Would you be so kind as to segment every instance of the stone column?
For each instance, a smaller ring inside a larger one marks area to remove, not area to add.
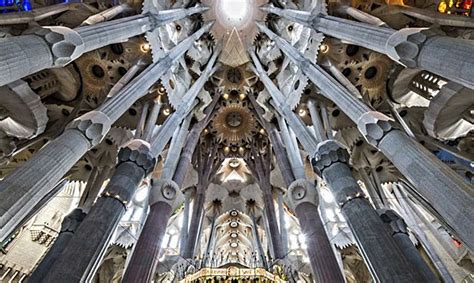
[[[206,11],[207,7],[194,7],[187,9],[176,9],[156,14],[138,15],[88,26],[79,27],[75,29],[59,26],[48,26],[34,29],[31,34],[0,39],[0,62],[5,66],[0,69],[0,86],[4,85],[41,70],[56,67],[63,67],[78,58],[85,53],[114,43],[118,43],[156,28],[167,23],[183,18],[192,14]]]
[[[183,196],[176,183],[170,180],[161,180],[153,179],[149,202],[150,206],[150,211],[143,229],[137,242],[130,260],[122,278],[122,282],[126,283],[145,282],[153,282],[155,273],[157,267],[162,240],[166,231],[168,220],[172,213],[183,200]]]
[[[274,260],[283,259],[287,256],[284,252],[282,242],[280,236],[278,225],[278,222],[276,217],[276,213],[272,191],[272,187],[269,181],[263,180],[259,181],[259,185],[262,191],[262,195],[264,204],[265,213],[267,220],[269,231],[268,239],[271,240],[273,248],[274,254]]]
[[[198,123],[193,125],[191,129],[186,138],[186,141],[182,149],[176,169],[173,176],[173,180],[181,187],[183,183],[192,160],[193,153],[199,141],[201,133],[210,121],[213,112],[221,96],[219,93],[214,93],[212,101],[203,113],[207,116]]]
[[[34,206],[41,199],[47,194],[82,156],[91,148],[99,144],[109,130],[111,125],[140,98],[146,94],[148,90],[186,51],[212,24],[206,24],[199,30],[176,46],[162,59],[148,67],[125,87],[96,110],[89,112],[74,120],[61,135],[47,144],[37,153],[20,167],[15,170],[0,182],[0,242],[8,237],[16,226]]]
[[[183,252],[182,257],[186,259],[192,259],[194,255],[194,251],[198,240],[199,228],[204,208],[205,194],[205,188],[201,187],[203,186],[199,184],[194,198],[193,207],[188,235],[188,238]]]
[[[385,54],[395,61],[410,68],[424,69],[470,88],[474,90],[474,67],[474,57],[470,55],[474,54],[474,41],[450,37],[437,34],[425,28],[405,28],[397,31],[392,29],[321,14],[311,14],[310,12],[287,9],[283,9],[267,6],[263,10],[282,16],[288,19],[311,27],[320,32],[353,44],[357,45]]]
[[[278,190],[277,195],[278,207],[279,221],[280,233],[282,245],[283,253],[286,254],[288,253],[288,233],[286,225],[285,213],[283,205],[283,193],[285,193],[281,190]]]
[[[105,10],[97,14],[95,14],[89,17],[81,23],[81,26],[88,25],[93,25],[102,22],[104,22],[110,19],[115,17],[120,14],[124,12],[130,11],[134,10],[126,2],[125,4],[121,4]]]
[[[63,250],[68,244],[71,239],[74,235],[77,229],[82,222],[86,215],[80,208],[76,208],[68,215],[64,218],[61,226],[61,230],[59,234],[51,247],[40,263],[28,279],[29,282],[41,282],[48,273],[51,267],[52,267]]]
[[[324,178],[341,209],[341,211],[348,223],[354,235],[354,237],[372,276],[376,282],[424,282],[419,274],[407,261],[402,251],[396,243],[375,210],[371,205],[354,178],[347,164],[349,160],[349,153],[334,141],[328,140],[319,144],[314,158],[312,161],[315,172]]]
[[[372,111],[365,114],[359,119],[358,126],[359,130],[371,144],[379,149],[398,169],[414,186],[418,193],[422,195],[454,230],[460,239],[469,247],[474,247],[474,239],[472,236],[474,232],[474,219],[470,217],[474,201],[474,191],[472,187],[462,179],[462,177],[452,170],[424,147],[401,131],[392,127],[390,118],[380,113]]]
[[[212,254],[211,249],[212,243],[213,243],[216,236],[215,235],[216,232],[215,231],[216,229],[215,224],[218,212],[216,212],[216,208],[213,208],[214,212],[213,212],[208,241],[204,255],[204,257],[202,265],[204,267],[208,267],[212,265],[210,265],[211,255]]]
[[[144,61],[140,59],[134,65],[130,67],[124,75],[118,80],[116,84],[112,87],[107,95],[107,98],[113,97],[116,94],[132,80],[145,63]],[[147,110],[143,112],[147,112],[149,110]]]
[[[382,220],[388,226],[388,230],[392,232],[392,236],[401,249],[404,254],[409,262],[418,270],[419,270],[425,282],[438,282],[439,280],[431,270],[427,264],[423,259],[411,240],[408,234],[407,226],[404,220],[394,211],[390,209],[379,209],[378,212]]]
[[[176,129],[171,142],[168,149],[168,152],[165,163],[163,167],[161,175],[161,179],[172,179],[179,161],[181,151],[182,151],[190,123],[193,116],[192,114],[189,114],[184,120],[181,125],[181,126]]]
[[[45,278],[45,282],[83,282],[91,280],[97,267],[104,254],[110,239],[126,209],[127,205],[143,178],[153,170],[155,163],[155,159],[150,151],[149,144],[141,140],[132,140],[127,146],[120,150],[118,157],[118,162],[115,172],[100,198],[99,198],[66,247],[49,270]]]
[[[303,233],[306,238],[307,250],[313,272],[315,282],[345,282],[344,277],[337,261],[331,244],[325,233],[325,228],[318,213],[319,197],[316,188],[305,179],[300,179],[295,181],[289,186],[286,201],[293,210],[295,211]]]
[[[0,182],[0,240],[4,240],[12,233],[15,228],[38,202],[46,196],[49,192],[81,157],[90,148],[98,144],[106,134],[110,127],[110,120],[102,113],[96,111],[92,111],[74,120],[67,128],[62,135],[50,142],[31,158],[20,167],[14,171]]]
[[[290,133],[290,129],[287,125],[284,118],[278,116],[278,122],[280,127],[282,138],[284,142],[288,156],[292,169],[292,171],[296,179],[301,179],[306,177],[305,175],[304,166],[300,154],[299,149],[297,145],[293,139]]]
[[[284,181],[287,187],[295,180],[294,175],[292,171],[288,156],[288,152],[284,146],[279,133],[275,125],[266,121],[263,117],[264,114],[262,108],[258,105],[254,95],[247,96],[256,111],[259,123],[263,126],[267,133],[276,158],[276,162],[279,167]]]
[[[404,216],[408,223],[411,230],[417,237],[423,246],[429,257],[435,266],[438,272],[445,283],[453,283],[454,280],[448,270],[444,263],[433,246],[432,242],[427,238],[425,231],[427,227],[426,226],[414,211],[413,205],[406,194],[402,189],[403,185],[394,183],[393,186],[393,191],[395,194],[401,207],[404,212]],[[435,232],[435,237],[437,236]]]
[[[255,213],[255,207],[252,206],[250,209],[250,216],[252,220],[252,226],[253,224],[252,230],[255,243],[261,263],[264,268],[268,268],[268,264],[265,255],[258,231],[258,227],[256,218]]]
[[[371,25],[376,26],[388,27],[387,24],[380,19],[370,14],[348,5],[339,5],[336,10],[336,11],[345,15],[348,15],[361,22],[367,23]]]
[[[154,100],[151,109],[151,111],[148,116],[146,121],[145,126],[143,133],[143,139],[146,140],[151,140],[152,137],[154,133],[155,125],[156,127],[156,122],[160,112],[162,104],[159,100]]]
[[[392,127],[390,118],[378,112],[373,111],[366,105],[355,97],[345,88],[318,66],[311,63],[290,44],[263,26],[258,26],[276,43],[290,60],[301,68],[311,81],[319,87],[323,95],[332,101],[347,114],[349,118],[357,124],[360,131],[370,143],[381,151],[415,187],[418,193],[426,199],[453,228],[460,239],[469,247],[474,247],[474,238],[470,235],[474,234],[474,220],[468,217],[474,204],[474,189],[457,174],[425,148],[402,132]]]
[[[190,202],[191,196],[193,192],[192,188],[188,188],[184,190],[184,209],[183,214],[184,214],[183,218],[182,227],[180,233],[180,245],[179,243],[180,249],[180,254],[183,254],[185,245],[188,237],[189,222],[190,206]]]
[[[160,129],[160,134],[166,132],[171,138],[171,136],[182,121],[197,104],[198,102],[197,96],[211,75],[218,69],[220,65],[219,63],[215,63],[219,54],[220,54],[220,49],[216,48],[213,54],[209,60],[205,69],[200,75],[199,79],[195,81],[193,85],[189,89],[183,97],[177,108],[176,112],[173,113],[171,117],[168,118],[166,122]],[[152,151],[158,154],[160,153],[168,142],[169,137],[168,139],[155,139],[152,143]],[[208,24],[206,28],[207,30],[213,24]]]
[[[286,121],[290,126],[307,152],[314,152],[317,146],[317,141],[315,141],[314,136],[306,127],[303,123],[294,113],[287,103],[283,95],[278,88],[268,76],[267,74],[253,50],[248,50],[255,67],[251,66],[252,71],[257,74],[264,85],[268,92],[272,97],[271,103],[274,108]],[[257,23],[260,28],[261,25]]]
[[[317,110],[317,102],[311,99],[312,100],[308,100],[307,104],[310,114],[313,125],[313,127],[315,134],[316,140],[321,141],[327,139],[326,133],[324,129],[323,123],[319,114]]]
[[[75,3],[63,3],[55,5],[50,5],[39,7],[29,11],[10,13],[5,13],[0,15],[0,25],[4,25],[27,24],[33,22],[37,22],[42,20],[75,8],[79,4]]]

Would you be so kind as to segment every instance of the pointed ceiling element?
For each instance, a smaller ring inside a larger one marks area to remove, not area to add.
[[[247,54],[246,50],[242,42],[238,32],[234,27],[228,39],[220,57],[221,62],[232,67],[236,67],[244,64],[249,62],[249,58]]]

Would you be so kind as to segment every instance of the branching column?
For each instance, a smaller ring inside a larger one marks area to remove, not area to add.
[[[251,144],[251,148],[253,159],[246,160],[247,163],[256,179],[261,190],[264,204],[265,214],[268,226],[268,237],[271,242],[273,249],[274,260],[280,260],[284,259],[286,255],[283,248],[279,232],[278,222],[276,216],[276,212],[274,203],[272,186],[270,180],[271,152],[268,152],[269,147],[265,153],[261,153],[258,144]]]
[[[318,66],[309,61],[291,45],[264,26],[258,26],[273,40],[291,61],[301,68],[311,81],[318,86],[324,96],[331,100],[346,113],[349,118],[357,124],[360,132],[365,136],[366,140],[381,151],[415,187],[418,193],[422,195],[450,225],[461,240],[469,247],[474,247],[474,219],[470,217],[472,208],[474,204],[474,189],[449,167],[438,159],[434,155],[421,145],[401,131],[392,127],[392,120],[381,113],[376,112],[355,97],[345,88]]]
[[[288,19],[311,27],[318,31],[336,38],[385,54],[395,61],[410,68],[424,69],[470,88],[474,90],[474,67],[474,56],[474,41],[450,37],[438,34],[425,28],[405,28],[397,31],[390,28],[372,25],[321,14],[313,16],[310,12],[287,9],[282,9],[271,7],[263,7],[267,11],[282,16]]]
[[[159,13],[133,16],[88,26],[79,27],[75,29],[59,26],[50,26],[34,29],[30,34],[0,39],[0,61],[3,65],[0,69],[0,86],[4,85],[44,69],[55,67],[63,67],[78,58],[84,53],[115,43],[123,42],[129,38],[142,34],[172,21],[180,19],[192,14],[206,11],[206,7],[194,7],[187,9],[177,9]]]
[[[205,83],[217,68],[214,64],[220,51],[215,50],[206,67],[199,78],[186,93],[181,103],[177,109],[161,128],[152,145],[152,150],[155,154],[159,154],[168,141],[170,136],[182,122],[181,128],[176,134],[171,143],[161,178],[161,180],[155,180],[156,186],[153,187],[152,196],[149,201],[150,207],[150,211],[139,237],[124,276],[123,282],[137,282],[145,278],[149,281],[153,280],[154,273],[158,265],[158,261],[162,240],[164,236],[169,218],[176,207],[184,201],[183,195],[179,189],[181,183],[174,182],[171,178],[174,174],[177,166],[179,169],[178,158],[183,146],[185,134],[188,130],[189,124],[192,114],[191,112],[196,104],[196,99],[200,91]],[[188,119],[184,120],[187,115]]]
[[[349,157],[347,151],[333,141],[329,140],[319,144],[314,158],[312,161],[315,172],[322,176],[331,190],[338,204],[354,235],[355,239],[362,254],[373,277],[376,282],[424,282],[420,276],[406,260],[404,255],[388,231],[375,210],[371,205],[353,176],[348,165]]]
[[[204,211],[205,193],[207,188],[221,163],[217,157],[217,148],[214,144],[210,143],[198,154],[198,182],[196,190],[188,235],[188,238],[183,252],[182,257],[186,259],[191,259],[194,257],[194,253],[198,240],[202,217]]]
[[[136,244],[124,275],[123,282],[139,282],[144,280],[148,282],[152,281],[157,267],[161,243],[166,231],[168,221],[171,214],[184,200],[183,193],[178,189],[183,183],[177,183],[169,178],[176,172],[174,168],[179,167],[177,155],[181,152],[184,137],[183,132],[188,130],[192,110],[196,103],[196,99],[204,84],[214,72],[217,68],[214,64],[220,51],[215,50],[200,78],[195,82],[185,95],[182,102],[175,113],[166,121],[152,145],[152,150],[155,154],[159,154],[172,133],[179,125],[182,121],[181,130],[172,141],[165,165],[168,169],[163,172],[162,180],[154,180],[154,184],[149,201],[150,207],[150,211]],[[187,115],[189,115],[187,120],[183,121]],[[167,135],[165,140],[162,135]]]
[[[329,140],[319,143],[316,148],[311,147],[315,144],[313,135],[304,134],[303,131],[309,131],[296,119],[288,119],[290,127],[299,129],[302,133],[297,135],[307,152],[316,152],[315,157],[312,161],[315,172],[325,180],[340,206],[341,210],[349,224],[361,251],[374,279],[382,282],[394,280],[398,282],[413,282],[421,279],[417,272],[407,263],[402,252],[390,235],[376,212],[365,197],[353,176],[348,165],[349,156],[346,150],[340,147],[335,141]],[[251,53],[258,75],[276,102],[282,101],[282,94],[264,71],[255,54]],[[278,107],[283,116],[296,115],[292,112],[285,113]]]
[[[0,241],[6,239],[13,231],[17,225],[34,206],[40,200],[48,193],[80,158],[85,153],[91,148],[97,145],[103,139],[113,123],[126,111],[132,106],[134,102],[147,93],[148,89],[171,67],[193,43],[199,37],[210,28],[211,24],[207,24],[191,36],[184,40],[174,48],[162,59],[148,67],[117,94],[96,110],[89,112],[74,120],[61,135],[47,144],[35,155],[0,182]]]

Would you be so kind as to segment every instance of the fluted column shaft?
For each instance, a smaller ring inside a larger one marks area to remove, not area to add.
[[[319,215],[317,206],[312,205],[308,202],[297,207],[295,211],[303,233],[306,239],[307,250],[314,276],[315,282],[344,282],[344,276],[342,275],[331,244],[328,239],[326,233],[320,233],[320,231],[326,231]]]
[[[27,35],[0,39],[0,61],[2,65],[0,69],[0,86],[8,84],[27,75],[32,74],[41,70],[46,66],[51,66],[53,63],[53,56],[48,45],[42,37],[33,34],[31,35]]]
[[[200,223],[202,216],[204,208],[205,194],[205,188],[202,188],[198,183],[198,186],[194,200],[193,207],[187,241],[183,252],[182,257],[188,259],[193,258],[199,232]]]
[[[273,197],[271,190],[271,183],[264,184],[260,184],[263,194],[264,208],[266,212],[266,215],[269,228],[270,235],[268,235],[272,242],[274,253],[275,260],[278,259],[282,259],[286,256],[284,252],[278,226],[278,221],[277,221],[275,209]]]
[[[4,85],[41,70],[54,67],[63,67],[79,57],[86,52],[111,44],[121,42],[131,37],[144,33],[152,27],[151,22],[146,16],[140,15],[86,27],[80,27],[76,29],[71,29],[64,27],[43,27],[34,31],[32,34],[0,39],[0,62],[6,63],[7,68],[2,68],[0,75],[0,85]]]
[[[140,234],[139,241],[144,244],[138,245],[137,246],[134,251],[131,261],[129,262],[129,266],[133,266],[133,269],[128,267],[122,279],[122,282],[152,282],[154,279],[154,273],[156,269],[149,267],[152,266],[157,266],[158,261],[158,257],[154,256],[159,254],[164,236],[167,228],[167,224],[172,212],[171,206],[161,203],[156,203],[155,205],[150,207],[150,212],[147,217],[144,227]],[[135,255],[141,255],[140,259]]]
[[[14,171],[0,182],[0,240],[3,241],[13,232],[16,227],[36,204],[52,189],[69,170],[73,165],[89,149],[90,144],[80,131],[73,129],[67,129],[61,136],[50,142],[37,153],[30,158],[25,164]]]
[[[84,282],[92,279],[100,261],[104,254],[108,243],[120,220],[126,210],[127,205],[145,175],[151,172],[155,164],[155,158],[150,154],[149,144],[140,140],[132,140],[127,147],[121,149],[118,158],[118,164],[114,173],[103,193],[92,208],[68,244],[49,271],[45,279],[46,282]]]
[[[277,201],[278,199],[278,205],[279,223],[281,240],[283,252],[285,254],[289,253],[288,252],[288,233],[286,225],[285,213],[283,205],[283,192],[280,191],[276,194],[278,194]]]
[[[125,4],[121,4],[108,9],[97,14],[91,16],[84,20],[81,25],[91,25],[106,21],[122,13],[123,12],[133,10],[126,2]]]
[[[152,20],[148,16],[142,15],[138,15],[101,23],[88,26],[82,26],[74,29],[81,37],[84,43],[84,53],[100,48],[104,46],[125,41],[129,38],[142,34],[151,29],[153,26]]]
[[[326,138],[326,133],[324,129],[323,123],[317,110],[317,105],[316,101],[312,100],[308,100],[307,104],[310,114],[313,125],[313,127],[315,134],[316,140],[321,141],[325,140],[327,137]]]
[[[447,268],[443,262],[434,248],[432,242],[429,241],[422,226],[427,226],[422,224],[421,225],[421,221],[414,211],[412,206],[412,203],[408,200],[408,196],[399,187],[400,184],[393,184],[393,190],[399,202],[401,207],[404,212],[404,216],[408,223],[411,230],[416,236],[421,243],[428,255],[432,262],[435,266],[441,277],[445,283],[451,283],[455,281],[450,274]]]
[[[157,14],[138,15],[88,26],[82,26],[75,29],[59,26],[48,26],[35,29],[32,35],[25,35],[0,39],[0,62],[7,66],[0,71],[0,86],[4,85],[41,70],[54,67],[63,67],[78,58],[83,54],[110,44],[122,42],[132,37],[142,34],[159,26],[195,13],[203,12],[207,9],[203,7],[193,7],[186,9],[177,9],[162,11]]]
[[[407,226],[405,222],[397,213],[392,210],[388,209],[382,209],[377,211],[378,212],[382,220],[387,226],[388,230],[392,232],[392,236],[397,244],[400,248],[406,257],[409,262],[420,272],[426,282],[439,282],[438,278],[435,275],[431,270],[427,264],[423,259],[413,243],[410,238],[408,234]]]
[[[187,134],[191,119],[194,115],[188,115],[184,120],[179,128],[176,129],[171,142],[169,146],[168,153],[162,170],[161,179],[172,179],[179,161],[181,151],[184,145],[185,139]]]
[[[392,130],[383,137],[378,144],[378,147],[384,154],[414,186],[419,193],[426,199],[455,231],[456,233],[469,248],[474,247],[474,220],[472,216],[472,208],[474,205],[474,190],[455,172],[429,152],[428,150],[399,130]]]
[[[5,25],[26,24],[32,22],[37,22],[49,17],[62,13],[69,10],[74,9],[77,4],[75,3],[60,3],[62,4],[43,6],[45,7],[35,7],[35,9],[28,11],[0,14],[0,25]]]
[[[183,254],[185,245],[188,237],[189,222],[190,204],[190,200],[191,196],[190,189],[188,189],[188,191],[184,193],[184,199],[185,197],[184,206],[182,227],[180,233],[180,245],[179,243],[180,249],[180,254]]]
[[[270,128],[266,127],[266,129],[269,134],[269,139],[276,157],[276,162],[280,169],[281,173],[286,185],[289,186],[295,179],[294,175],[292,171],[290,163],[287,156],[288,152],[284,147],[279,134],[275,127]]]
[[[61,230],[59,234],[51,247],[31,276],[28,279],[29,282],[41,282],[48,273],[51,267],[52,267],[63,250],[68,244],[71,239],[73,238],[74,234],[86,215],[80,208],[77,208],[64,218],[62,223]]]
[[[283,140],[288,154],[288,158],[290,162],[292,169],[293,174],[296,179],[305,178],[304,166],[301,158],[299,150],[295,141],[290,133],[290,129],[287,125],[283,117],[279,116],[278,121],[280,128]]]
[[[392,237],[377,213],[363,193],[357,182],[353,176],[348,165],[349,156],[346,150],[341,147],[334,141],[329,140],[319,144],[317,153],[312,161],[314,170],[323,177],[334,196],[341,209],[341,211],[353,233],[357,244],[373,278],[377,282],[424,282],[419,274],[407,261],[403,253]]]
[[[153,183],[149,198],[150,207],[150,211],[136,244],[121,282],[127,283],[144,282],[152,282],[158,265],[159,255],[163,238],[167,228],[167,224],[171,214],[183,200],[183,197],[178,186],[175,182],[168,180],[163,180],[153,179]]]
[[[214,241],[215,235],[215,228],[216,230],[215,224],[217,216],[215,212],[214,211],[212,218],[211,224],[210,227],[210,231],[208,240],[205,253],[204,252],[204,257],[202,266],[205,267],[206,267],[210,266],[210,262],[212,257],[211,248],[212,250],[212,245]]]
[[[253,227],[252,228],[253,235],[260,260],[263,267],[267,269],[268,265],[260,238],[259,232],[258,231],[258,227],[254,211],[251,211],[251,215],[252,223]]]
[[[288,188],[288,192],[286,196],[286,201],[293,210],[295,211],[303,233],[306,237],[307,251],[313,272],[315,282],[344,282],[344,276],[342,273],[330,242],[325,232],[324,226],[318,212],[319,198],[316,188],[306,180],[300,179],[293,182]]]

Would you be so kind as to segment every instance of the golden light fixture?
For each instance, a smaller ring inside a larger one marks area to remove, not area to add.
[[[320,47],[320,51],[323,53],[327,53],[329,50],[329,46],[326,44],[322,44]]]
[[[304,117],[306,114],[306,110],[302,108],[298,110],[298,114],[300,117]]]
[[[150,50],[150,44],[146,43],[142,43],[144,44],[141,44],[140,49],[143,53],[148,53]]]

